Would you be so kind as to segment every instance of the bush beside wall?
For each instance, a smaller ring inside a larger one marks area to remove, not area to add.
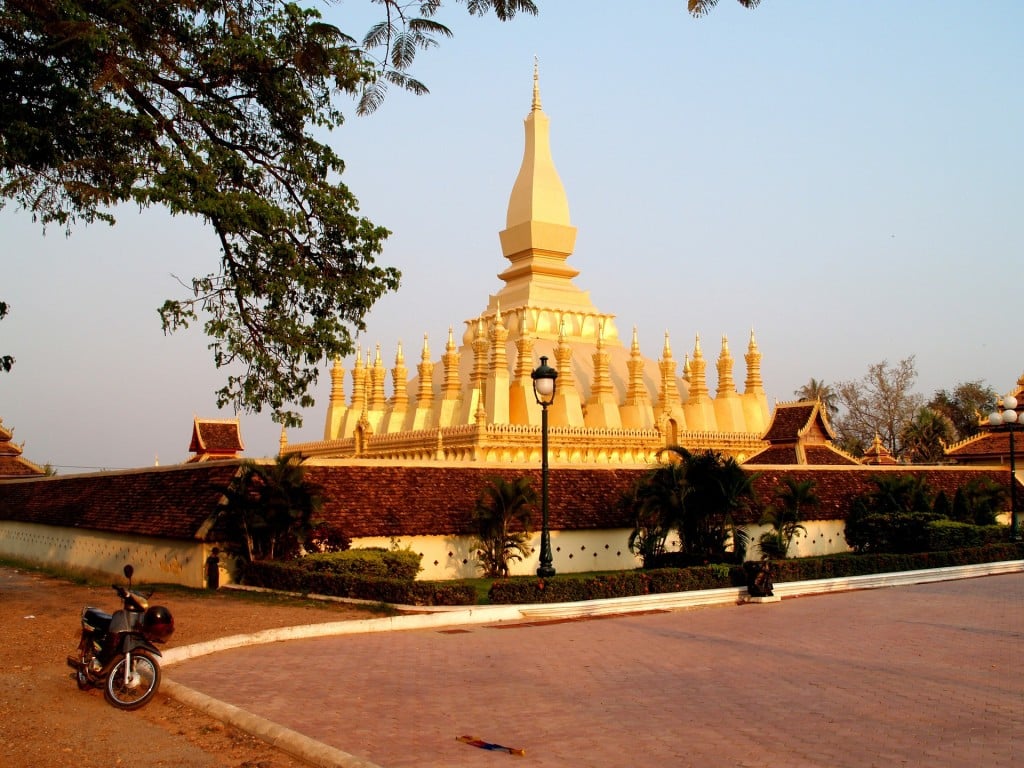
[[[388,550],[381,548],[349,549],[339,552],[310,554],[294,562],[310,571],[325,571],[341,576],[358,576],[388,578],[410,581],[414,580],[421,569],[421,555],[408,549]]]
[[[262,561],[244,564],[241,581],[247,585],[305,594],[317,594],[351,598],[402,605],[471,605],[476,603],[476,591],[472,586],[455,582],[429,582],[365,575],[339,574],[327,569],[316,570],[304,567],[297,561],[287,562]]]

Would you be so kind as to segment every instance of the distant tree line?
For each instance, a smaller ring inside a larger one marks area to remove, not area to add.
[[[855,456],[862,456],[873,444],[876,436],[896,459],[909,463],[932,464],[945,462],[945,447],[977,434],[983,417],[995,408],[998,398],[996,391],[981,380],[961,382],[951,389],[939,389],[927,400],[913,389],[917,376],[915,357],[911,355],[891,365],[885,360],[871,365],[863,377],[831,385],[814,378],[793,392],[798,398],[820,401],[836,434],[838,446]]]

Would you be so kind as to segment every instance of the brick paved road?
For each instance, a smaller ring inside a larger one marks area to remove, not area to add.
[[[405,632],[298,641],[236,650],[188,661],[167,671],[172,679],[387,768],[406,766],[575,766],[601,768],[632,766],[830,766],[1006,767],[1024,765],[1024,573],[951,582],[791,599],[776,604],[732,606],[571,622]],[[523,758],[473,748],[455,741],[463,733],[527,751]]]

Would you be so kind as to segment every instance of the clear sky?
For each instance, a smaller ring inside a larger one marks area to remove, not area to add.
[[[753,12],[725,0],[706,19],[691,19],[682,0],[538,0],[542,13],[506,24],[469,17],[460,5],[442,15],[456,37],[421,55],[414,71],[432,91],[420,98],[394,91],[375,115],[350,120],[329,139],[348,165],[344,179],[361,202],[363,214],[394,231],[380,261],[403,269],[403,287],[374,308],[361,344],[381,347],[389,369],[400,339],[413,370],[425,332],[438,359],[448,330],[481,313],[505,265],[498,239],[523,149],[522,123],[530,107],[534,55],[539,57],[543,108],[550,118],[553,153],[579,234],[571,264],[599,310],[616,314],[622,336],[638,325],[644,355],[657,359],[667,329],[678,361],[700,332],[712,389],[720,336],[727,333],[742,383],[742,352],[752,326],[764,357],[762,371],[770,402],[789,399],[811,376],[829,383],[861,377],[872,363],[915,355],[922,395],[978,378],[1004,393],[1024,371],[1018,328],[1024,281],[1024,97],[1024,3],[1014,0],[966,3],[949,0],[766,0]],[[213,234],[188,219],[124,208],[117,224],[43,233],[26,214],[9,206],[0,213],[0,296],[13,311],[0,325],[0,352],[18,358],[13,372],[0,375],[0,415],[30,459],[68,474],[85,469],[171,464],[187,458],[193,416],[232,417],[214,406],[221,380],[199,328],[164,338],[156,309],[185,279],[217,268],[218,246]],[[240,414],[247,456],[275,455],[280,429],[266,415]],[[327,19],[360,38],[378,8],[363,0],[324,6]],[[326,362],[315,405],[290,442],[321,439],[330,382]]]

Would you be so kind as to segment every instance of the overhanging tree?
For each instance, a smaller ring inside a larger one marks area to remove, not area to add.
[[[718,0],[688,0],[688,9],[691,14],[697,17],[705,15],[711,11],[711,9],[717,5]],[[760,0],[737,0],[741,5],[747,8],[753,8],[759,5]]]
[[[375,264],[388,231],[358,214],[357,199],[340,180],[342,159],[312,133],[340,126],[344,116],[335,101],[340,94],[358,98],[361,113],[378,107],[388,83],[421,94],[427,89],[407,72],[418,52],[452,33],[435,19],[442,0],[375,0],[385,18],[359,42],[323,20],[316,9],[281,0],[6,0],[0,8],[0,206],[11,201],[44,226],[115,221],[111,209],[121,203],[164,207],[173,214],[197,217],[214,230],[221,249],[219,269],[185,281],[188,292],[159,308],[165,333],[202,321],[217,368],[228,368],[227,383],[217,393],[218,404],[258,412],[268,406],[282,424],[297,425],[301,419],[289,406],[312,406],[310,392],[322,360],[349,354],[371,304],[399,286],[399,271]],[[469,13],[511,19],[519,12],[537,13],[533,0],[464,0]]]

